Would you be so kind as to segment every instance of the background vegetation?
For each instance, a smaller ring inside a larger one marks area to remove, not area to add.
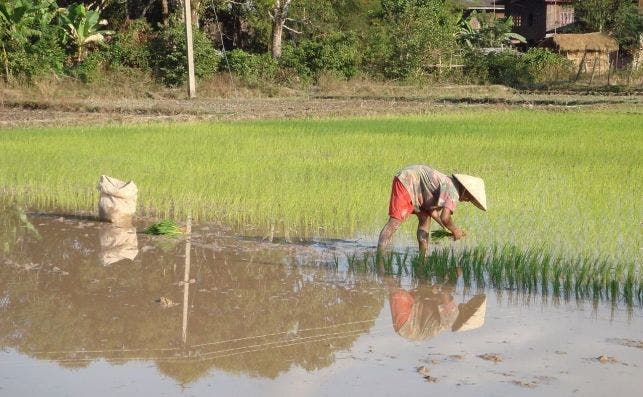
[[[461,7],[453,0],[194,0],[192,14],[197,76],[203,78],[224,72],[234,73],[244,83],[252,87],[265,88],[275,85],[300,87],[315,84],[321,76],[331,75],[339,79],[361,77],[409,82],[446,81],[460,83],[498,83],[520,87],[532,87],[568,82],[572,74],[569,63],[558,54],[539,48],[536,54],[518,52],[512,45],[520,41],[520,36],[513,34],[511,20],[476,13],[465,18]],[[129,75],[136,80],[145,75],[167,86],[182,85],[185,80],[185,43],[181,2],[174,0],[154,0],[143,2],[123,0],[78,1],[60,0],[1,0],[0,4],[1,74],[7,83],[23,84],[59,76],[69,76],[88,83],[105,79],[111,75]],[[637,8],[625,0],[596,0],[592,2],[580,1],[576,5],[579,23],[573,27],[578,31],[606,31],[618,39],[623,54],[632,54],[639,46],[639,36],[643,28]]]

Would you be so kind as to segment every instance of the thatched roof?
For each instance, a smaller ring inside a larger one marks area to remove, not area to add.
[[[571,52],[578,51],[591,51],[610,52],[618,50],[619,47],[617,41],[607,35],[607,34],[599,32],[593,32],[595,33],[577,34],[557,34],[552,37],[554,45],[561,51]]]

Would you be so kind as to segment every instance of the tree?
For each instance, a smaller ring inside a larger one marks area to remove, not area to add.
[[[643,31],[643,23],[637,7],[631,0],[575,0],[574,5],[576,17],[584,31],[595,32],[607,32],[614,36],[621,46],[627,49],[637,47],[639,42],[639,37]]]
[[[615,0],[574,0],[574,7],[578,20],[588,28],[591,31],[603,32],[609,22],[611,12],[615,2]]]
[[[282,51],[282,37],[284,28],[291,30],[293,30],[285,25],[285,23],[288,19],[288,12],[292,0],[275,0],[270,16],[272,20],[272,42],[271,49],[273,58],[280,58]]]
[[[381,10],[372,14],[372,25],[366,38],[367,43],[366,63],[373,73],[382,75],[388,78],[407,78],[426,74],[427,68],[451,57],[457,50],[458,46],[456,41],[460,14],[453,9],[447,0],[381,0]]]

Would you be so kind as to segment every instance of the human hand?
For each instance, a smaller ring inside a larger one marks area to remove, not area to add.
[[[453,239],[455,240],[459,240],[465,237],[466,235],[465,231],[459,228],[457,228],[453,230]]]

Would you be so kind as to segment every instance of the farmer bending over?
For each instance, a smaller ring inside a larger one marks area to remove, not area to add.
[[[421,255],[425,255],[428,249],[430,225],[431,219],[435,219],[441,226],[451,232],[455,241],[465,237],[465,232],[456,226],[452,219],[452,215],[459,200],[470,202],[486,212],[487,207],[484,183],[482,179],[464,174],[456,174],[448,176],[426,165],[411,165],[399,171],[393,179],[389,208],[389,219],[379,235],[378,252],[383,252],[387,247],[394,233],[405,219],[412,213],[418,216],[417,238]]]

